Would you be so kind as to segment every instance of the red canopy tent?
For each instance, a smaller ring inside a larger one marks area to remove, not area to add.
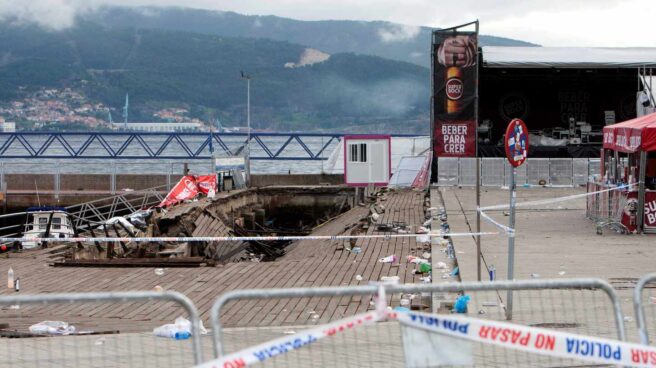
[[[646,192],[645,184],[648,152],[656,152],[656,112],[641,117],[604,127],[603,132],[603,148],[601,153],[602,163],[602,178],[609,178],[606,162],[608,158],[607,153],[614,150],[615,165],[619,165],[618,153],[628,154],[628,167],[622,173],[615,169],[615,176],[612,181],[617,181],[632,184],[636,182],[636,173],[638,177],[637,193],[635,193],[635,187],[627,191],[626,196],[635,198],[637,194],[637,212],[635,216],[635,222],[625,223],[624,214],[622,221],[629,229],[635,228],[641,231],[656,230],[656,215],[653,210],[656,206],[656,191]]]
[[[626,153],[645,152],[656,151],[656,113],[652,113],[644,116],[612,125],[603,128],[603,148]]]

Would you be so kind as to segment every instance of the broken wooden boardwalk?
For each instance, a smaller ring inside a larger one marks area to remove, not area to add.
[[[21,294],[68,292],[151,290],[157,286],[185,294],[196,304],[206,325],[209,321],[209,311],[218,296],[230,290],[256,288],[276,288],[365,285],[384,276],[398,276],[400,283],[418,283],[420,275],[412,275],[413,265],[405,262],[407,255],[420,255],[426,250],[412,238],[374,239],[359,239],[355,245],[361,248],[359,255],[349,251],[350,242],[310,241],[298,241],[289,248],[287,254],[271,262],[242,262],[213,267],[187,268],[166,268],[163,275],[157,275],[151,267],[119,268],[48,267],[49,257],[48,250],[9,254],[8,258],[0,258],[0,275],[5,274],[10,266],[21,280]],[[3,305],[0,314],[0,322],[10,323],[10,328],[22,328],[43,320],[61,320],[77,325],[78,329],[134,331],[145,331],[163,323],[170,323],[184,312],[180,308],[170,303],[152,301],[147,303],[100,304],[78,305],[74,304],[27,306],[15,310]],[[222,320],[226,326],[300,325],[310,323],[321,323],[362,312],[370,308],[370,297],[341,297],[337,298],[309,298],[290,300],[258,300],[242,301],[228,305]],[[386,210],[381,216],[379,223],[405,222],[415,228],[424,222],[424,193],[413,191],[386,192],[384,204]],[[333,235],[350,234],[352,227],[369,214],[369,207],[357,207],[313,230],[316,235]],[[377,259],[394,254],[401,260],[397,264],[381,263]],[[366,230],[366,234],[380,234],[371,226]],[[3,289],[0,294],[16,294],[13,290]],[[398,305],[398,300],[394,299],[391,303]]]

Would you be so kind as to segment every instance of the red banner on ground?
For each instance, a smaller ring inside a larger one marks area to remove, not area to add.
[[[212,175],[204,175],[196,177],[196,184],[200,192],[206,195],[211,194],[209,192],[216,193],[217,187],[217,178],[216,173]]]
[[[163,201],[157,207],[168,207],[172,205],[185,200],[189,200],[194,198],[198,195],[199,191],[196,181],[194,177],[190,175],[183,177],[171,190],[167,195]]]

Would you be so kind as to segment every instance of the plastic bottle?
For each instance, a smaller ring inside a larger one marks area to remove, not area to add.
[[[168,324],[155,328],[153,331],[156,336],[162,337],[166,337],[171,338],[177,340],[184,340],[190,338],[191,336],[190,332],[185,330],[174,324]]]
[[[20,278],[16,278],[15,282],[14,283],[14,290],[17,292],[21,291],[20,290]]]
[[[496,269],[494,265],[491,265],[489,268],[489,273],[490,281],[495,281],[496,277]]]
[[[10,267],[8,271],[8,277],[7,286],[9,289],[13,289],[14,287],[14,272],[12,268]]]
[[[419,269],[420,273],[426,273],[431,272],[431,264],[429,263],[422,263],[419,265]]]

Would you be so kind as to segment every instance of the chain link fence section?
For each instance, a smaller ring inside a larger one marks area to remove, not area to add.
[[[645,345],[651,345],[656,335],[656,290],[656,273],[652,273],[644,276],[638,280],[635,287],[633,297],[633,301],[640,342]]]
[[[593,175],[600,174],[600,159],[580,158],[529,158],[525,164],[517,168],[517,186],[528,185],[575,186],[585,185]],[[476,186],[476,158],[451,158],[439,157],[438,162],[438,186]],[[509,186],[512,169],[505,158],[487,158],[480,158],[481,172],[481,186]]]
[[[200,363],[202,359],[199,316],[196,308],[188,298],[176,292],[112,292],[102,293],[49,294],[18,296],[0,296],[1,321],[7,324],[0,332],[0,367],[172,367],[189,366]],[[178,340],[170,337],[156,337],[153,332],[154,328],[174,321],[178,317],[183,317],[191,321],[191,338]],[[60,334],[68,329],[61,327],[59,333],[41,334],[30,331],[30,326],[45,321],[59,321],[68,323],[76,329],[66,334]]]
[[[614,290],[605,281],[594,279],[574,280],[538,280],[483,283],[458,283],[407,285],[385,285],[386,299],[389,308],[404,306],[414,310],[428,312],[432,294],[441,293],[439,300],[446,300],[433,308],[438,314],[451,314],[459,296],[468,296],[467,316],[505,322],[505,300],[508,289],[514,292],[513,320],[509,322],[530,326],[621,340],[625,339],[624,322],[619,302]],[[216,358],[283,336],[312,329],[320,325],[373,310],[376,285],[367,286],[334,288],[246,290],[229,292],[218,299],[211,309]],[[417,337],[420,332],[408,331],[406,326],[402,330],[397,322],[388,320],[348,331],[283,354],[265,362],[265,366],[298,367],[319,366],[396,367],[404,364],[414,353],[407,349],[409,336]],[[577,362],[500,348],[491,345],[475,344],[472,351],[476,366],[570,366]]]

